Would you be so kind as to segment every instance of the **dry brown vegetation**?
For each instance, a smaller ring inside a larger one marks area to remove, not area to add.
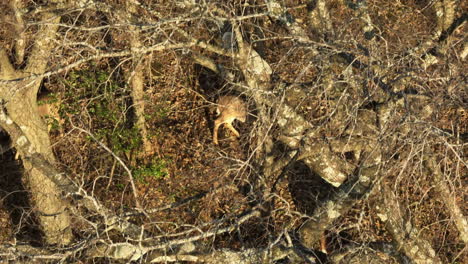
[[[468,46],[466,36],[467,2],[454,0],[414,1],[357,0],[263,1],[58,1],[42,2],[17,0],[0,5],[0,260],[93,263],[149,262],[164,263],[468,263],[467,176],[468,101],[466,83]],[[234,122],[240,138],[224,127],[219,129],[219,146],[212,141],[217,99],[226,95],[238,97],[245,102],[249,113],[244,123]],[[36,109],[45,93],[50,99],[45,103],[59,110],[40,116]]]

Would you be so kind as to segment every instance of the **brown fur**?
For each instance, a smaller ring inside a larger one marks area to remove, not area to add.
[[[215,121],[213,135],[213,140],[214,144],[218,145],[218,129],[222,124],[226,124],[227,128],[229,129],[238,137],[240,136],[239,132],[233,127],[232,122],[237,119],[242,122],[245,122],[247,114],[247,108],[245,102],[241,99],[237,97],[233,96],[221,96],[218,101],[217,112],[219,113],[219,117]]]

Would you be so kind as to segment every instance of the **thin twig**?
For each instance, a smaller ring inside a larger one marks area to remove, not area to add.
[[[137,190],[134,182],[131,170],[127,167],[125,163],[111,150],[104,144],[97,139],[93,134],[88,131],[76,126],[73,124],[71,124],[73,128],[78,130],[86,134],[92,138],[95,141],[104,149],[108,152],[120,163],[127,173],[129,177],[129,181],[131,185],[136,207],[142,210],[144,210],[143,209],[139,203]]]

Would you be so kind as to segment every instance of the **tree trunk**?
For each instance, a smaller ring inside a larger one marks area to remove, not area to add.
[[[31,54],[28,59],[27,65],[24,70],[15,70],[9,60],[5,50],[0,51],[1,78],[5,80],[20,80],[16,82],[0,83],[0,99],[4,100],[7,112],[12,121],[19,126],[36,151],[44,156],[49,162],[53,163],[54,159],[46,125],[38,114],[36,101],[37,93],[43,78],[27,79],[21,80],[24,76],[34,74],[44,74],[52,46],[50,39],[55,37],[60,18],[52,18],[51,13],[43,16],[44,21],[48,20],[50,24],[41,28],[38,33]],[[39,221],[45,236],[46,243],[65,245],[71,243],[72,235],[70,228],[70,216],[65,210],[68,204],[63,200],[57,187],[48,177],[38,170],[29,161],[23,160],[26,173],[26,181],[29,188]],[[24,136],[13,133],[4,127],[9,134],[20,156],[32,150],[19,148],[19,144]]]

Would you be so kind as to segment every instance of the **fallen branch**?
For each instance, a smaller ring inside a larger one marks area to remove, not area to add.
[[[457,204],[454,194],[451,192],[444,174],[443,174],[434,157],[430,157],[425,163],[426,167],[433,173],[436,190],[444,203],[451,217],[454,221],[455,225],[460,233],[460,237],[463,242],[468,246],[468,226],[467,217],[464,215],[462,210]]]
[[[412,261],[417,264],[432,263],[437,264],[442,262],[428,241],[420,236],[420,230],[411,223],[411,220],[407,218],[397,197],[390,188],[382,183],[379,192],[381,194],[381,198],[375,208],[377,209],[379,218],[385,223],[388,231],[389,231],[398,247]]]

